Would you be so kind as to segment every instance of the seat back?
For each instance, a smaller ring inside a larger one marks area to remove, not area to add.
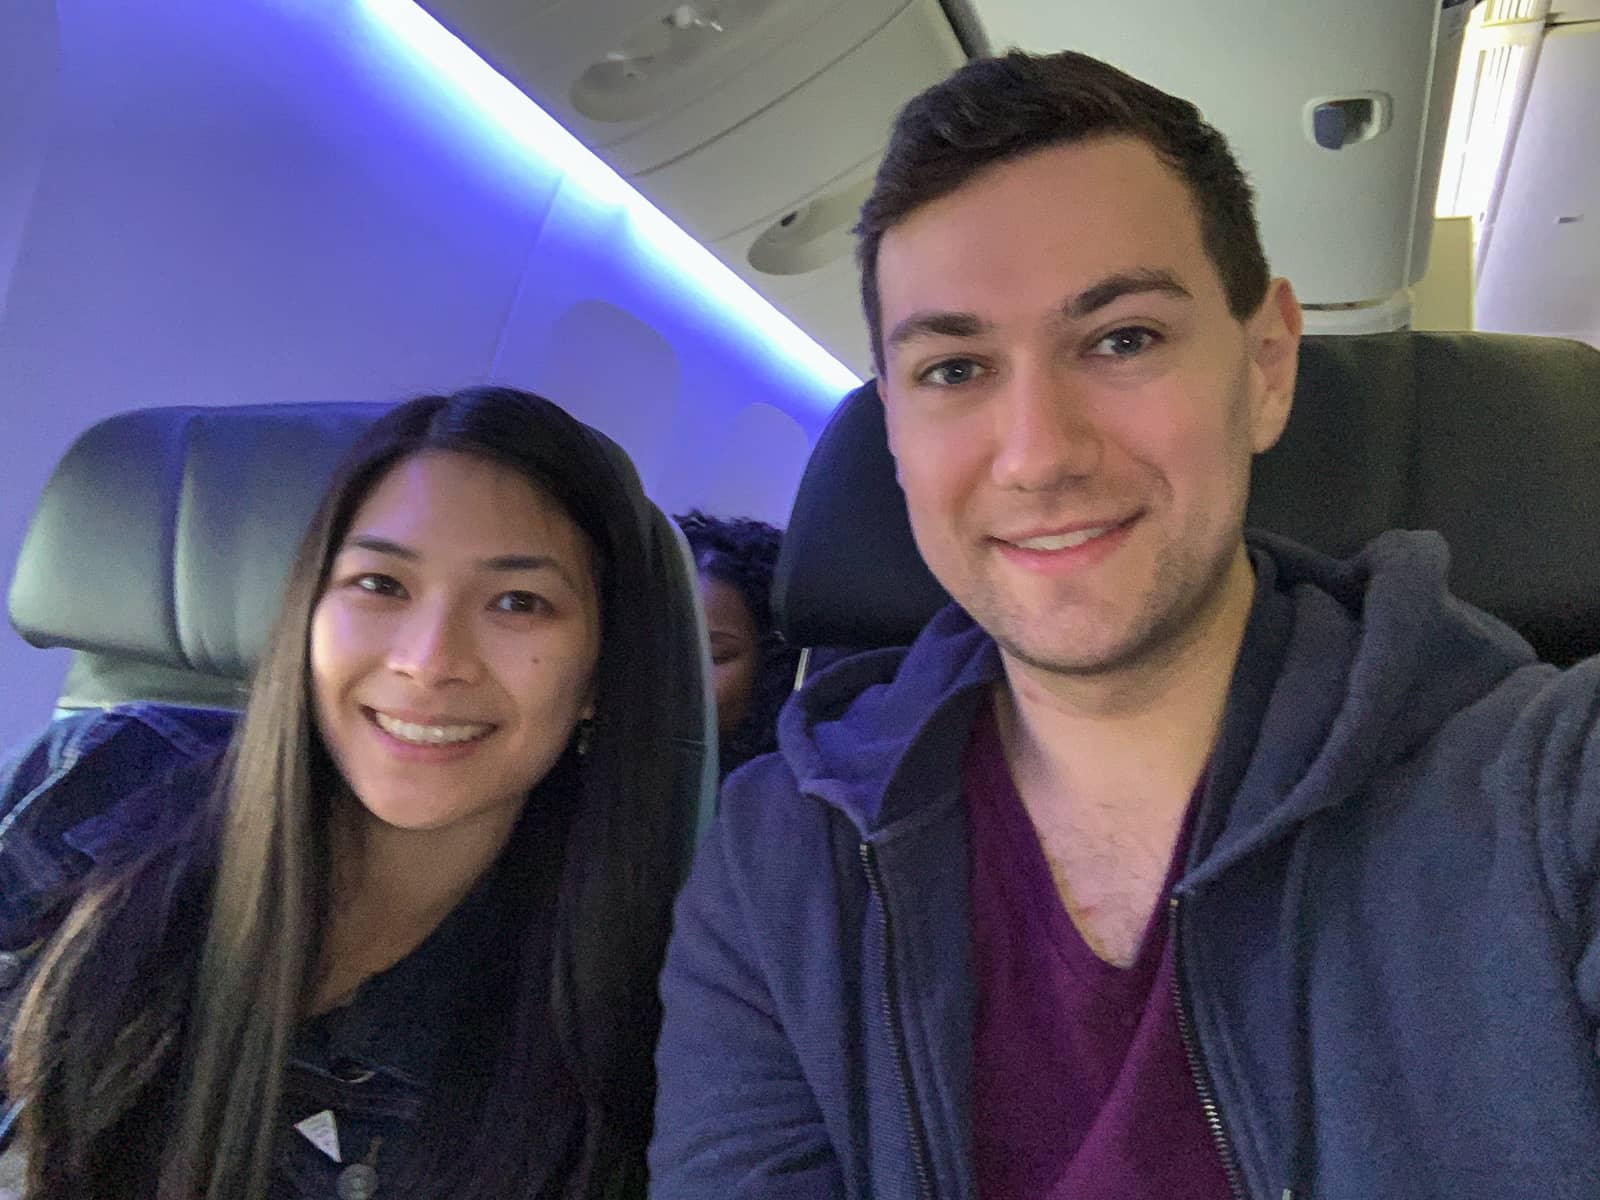
[[[58,712],[140,701],[223,708],[242,707],[252,666],[265,643],[298,542],[340,460],[386,406],[374,403],[152,408],[111,417],[85,432],[67,452],[42,492],[18,559],[8,602],[13,627],[33,645],[73,650]],[[658,602],[668,606],[676,697],[672,731],[676,795],[702,828],[710,813],[717,779],[714,712],[706,638],[692,561],[678,527],[640,494],[641,514],[661,581]],[[604,439],[631,479],[634,471],[623,450]]]
[[[1247,522],[1342,557],[1391,527],[1436,529],[1451,546],[1453,591],[1515,626],[1548,660],[1566,664],[1600,652],[1600,351],[1575,341],[1509,335],[1402,332],[1372,335],[1307,337],[1302,344],[1294,407],[1282,439],[1255,461]],[[800,645],[882,646],[908,643],[948,597],[918,556],[886,441],[881,401],[870,381],[844,400],[819,439],[804,474],[774,578],[774,605],[783,634]]]

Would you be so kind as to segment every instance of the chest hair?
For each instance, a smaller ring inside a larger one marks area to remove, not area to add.
[[[1124,814],[1095,810],[1069,815],[1055,813],[1043,822],[1030,805],[1029,809],[1060,901],[1085,942],[1101,959],[1123,968],[1135,962],[1145,931],[1163,892],[1182,815],[1181,810],[1172,820],[1131,825]]]

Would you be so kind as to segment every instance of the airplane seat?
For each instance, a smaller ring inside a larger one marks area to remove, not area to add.
[[[220,709],[242,708],[252,664],[264,643],[298,542],[335,468],[364,429],[388,406],[380,404],[329,403],[147,409],[114,416],[89,429],[69,448],[42,492],[22,547],[10,589],[9,614],[16,632],[37,647],[69,647],[73,652],[55,714],[141,701]],[[707,646],[692,558],[677,526],[639,492],[637,504],[662,575],[659,602],[670,607],[673,640],[675,797],[698,833],[709,819],[717,781],[716,725]],[[624,452],[598,433],[625,466],[628,478],[634,471]]]
[[[1452,590],[1516,627],[1546,660],[1565,665],[1600,652],[1600,351],[1581,343],[1545,337],[1408,331],[1367,335],[1307,337],[1302,342],[1295,403],[1283,438],[1256,461],[1246,522],[1335,555],[1348,555],[1385,529],[1438,529],[1450,544]],[[907,644],[949,598],[918,557],[885,436],[882,406],[872,381],[845,398],[820,436],[804,472],[774,577],[773,602],[781,631],[797,645],[889,646]]]

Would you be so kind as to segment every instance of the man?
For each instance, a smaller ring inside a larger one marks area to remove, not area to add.
[[[659,1197],[1259,1197],[1600,1197],[1600,886],[1600,663],[1558,674],[1501,624],[1446,595],[1444,548],[1431,535],[1385,535],[1349,564],[1241,532],[1251,458],[1279,437],[1292,399],[1300,318],[1288,283],[1268,278],[1244,180],[1220,136],[1188,105],[1082,55],[1011,56],[970,64],[902,112],[859,228],[863,289],[890,438],[919,551],[955,600],[911,648],[850,659],[819,678],[783,716],[779,752],[735,777],[683,898],[666,970],[653,1193]]]

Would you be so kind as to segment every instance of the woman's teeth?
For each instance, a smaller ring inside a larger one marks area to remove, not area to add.
[[[402,721],[380,712],[374,711],[375,722],[383,731],[399,740],[420,745],[439,745],[467,742],[484,736],[493,729],[493,725],[481,724],[441,725],[423,725]]]

